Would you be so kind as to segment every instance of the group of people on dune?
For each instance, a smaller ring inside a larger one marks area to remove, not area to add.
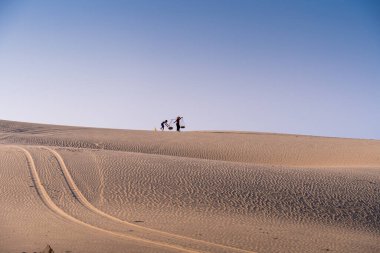
[[[174,128],[170,125],[174,123],[176,124],[176,128],[179,133],[181,128],[185,128],[185,126],[180,124],[182,123],[180,122],[183,122],[183,117],[178,116],[176,119],[172,119],[169,123],[168,120],[164,120],[161,124],[161,131],[163,131],[165,130],[165,126],[166,126],[168,130],[172,130]]]

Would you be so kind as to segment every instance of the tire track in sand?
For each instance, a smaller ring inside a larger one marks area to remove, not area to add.
[[[51,148],[47,147],[40,147],[49,151],[54,155],[58,162],[61,168],[66,181],[71,191],[75,196],[80,203],[88,209],[93,212],[99,215],[114,221],[140,230],[149,232],[169,238],[173,239],[174,238],[181,240],[188,241],[203,245],[208,248],[212,247],[214,252],[222,252],[219,250],[223,250],[223,252],[234,252],[255,253],[252,251],[246,250],[233,247],[205,241],[175,234],[141,226],[125,221],[113,216],[106,213],[98,209],[91,204],[81,192],[78,187],[75,183],[61,155],[55,150]]]
[[[52,200],[45,189],[38,174],[34,161],[32,156],[28,150],[22,147],[18,146],[10,146],[21,151],[25,154],[32,179],[35,186],[37,192],[43,203],[52,211],[56,214],[68,220],[73,222],[95,230],[99,231],[121,238],[129,239],[144,243],[153,246],[163,248],[169,248],[174,250],[178,250],[183,252],[196,253],[202,251],[196,251],[179,246],[150,240],[128,235],[121,233],[108,230],[98,227],[92,225],[79,220],[72,216],[68,214],[58,207]]]

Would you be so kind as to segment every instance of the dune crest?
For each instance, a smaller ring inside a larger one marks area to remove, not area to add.
[[[299,167],[379,167],[380,163],[379,150],[380,140],[352,139],[281,134],[225,132],[185,132],[181,133],[104,129],[77,127],[73,127],[4,121],[0,121],[1,136],[0,143],[13,143],[29,145],[37,145],[124,151],[139,153],[185,157],[223,161],[250,163],[264,165],[273,165]]]

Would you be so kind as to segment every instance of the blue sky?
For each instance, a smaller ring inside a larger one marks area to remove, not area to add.
[[[268,0],[236,1],[211,0],[193,1],[168,0],[164,1],[0,1],[0,118],[21,121],[101,127],[152,130],[164,120],[184,115],[188,130],[237,130],[380,139],[380,4],[376,1],[321,0],[317,1],[272,1]]]

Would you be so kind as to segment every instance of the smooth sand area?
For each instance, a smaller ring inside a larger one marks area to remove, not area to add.
[[[237,132],[162,132],[103,129],[36,124],[0,120],[0,252],[40,252],[48,243],[56,252],[217,252],[366,252],[380,252],[380,141],[276,134]]]

